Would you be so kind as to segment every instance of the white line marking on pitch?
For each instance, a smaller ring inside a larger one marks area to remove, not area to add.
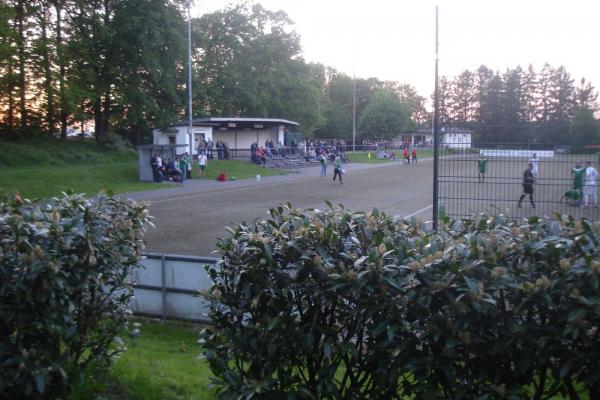
[[[416,215],[420,214],[420,213],[432,208],[433,205],[429,205],[429,206],[422,209],[418,211],[404,217],[405,219],[410,218]]]
[[[164,199],[156,200],[140,200],[143,201],[148,201],[151,203],[159,203],[176,200],[186,199],[228,192],[235,192],[249,189],[253,189],[258,187],[262,188],[282,185],[285,184],[290,183],[291,180],[283,182],[275,182],[270,184],[254,185],[242,186],[244,187],[218,189],[214,191],[208,192],[197,193],[176,197]],[[295,182],[309,180],[313,177],[309,177],[292,180]]]

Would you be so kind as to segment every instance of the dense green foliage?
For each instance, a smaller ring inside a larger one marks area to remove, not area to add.
[[[581,108],[576,114],[571,122],[569,133],[570,135],[570,145],[582,147],[588,144],[598,144],[600,140],[599,122],[595,119],[593,111],[587,108]]]
[[[141,237],[149,218],[145,205],[103,197],[91,201],[80,195],[71,195],[34,205],[17,196],[0,204],[0,321],[0,393],[2,398],[48,398],[65,392],[89,363],[100,365],[108,364],[120,348],[112,346],[116,335],[123,327],[127,313],[127,306],[132,293],[128,283],[128,275],[131,269],[136,267],[144,247]]]
[[[92,122],[98,142],[108,141],[110,132],[126,137],[137,143],[148,140],[151,128],[164,126],[186,115],[186,94],[187,70],[185,1],[118,0],[100,1],[0,0],[1,15],[0,24],[0,108],[0,135],[22,136],[34,132],[59,133],[64,137],[69,127],[90,128]],[[323,137],[351,137],[353,99],[353,78],[319,64],[308,63],[303,59],[299,36],[293,29],[293,23],[284,12],[266,10],[258,4],[240,3],[193,19],[193,113],[195,117],[207,116],[222,117],[239,116],[285,118],[300,122],[302,131],[309,136],[314,132]],[[400,98],[408,104],[415,122],[426,120],[425,99],[407,84],[359,78],[355,80],[358,117],[369,102],[374,89],[390,88],[397,92]]]
[[[414,128],[414,124],[410,118],[410,110],[407,104],[403,103],[394,92],[380,90],[375,92],[370,103],[368,104],[360,118],[358,125],[360,134],[360,138],[372,141],[379,139],[388,140],[393,140],[398,134],[398,132],[403,132]]]
[[[36,132],[65,136],[69,128],[93,130],[99,143],[110,141],[110,134],[125,137],[136,143],[149,141],[151,128],[163,128],[187,115],[187,16],[185,0],[0,0],[0,135],[22,136]],[[408,109],[413,125],[430,126],[431,118],[425,107],[427,94],[418,94],[409,84],[359,77],[355,79],[328,66],[307,62],[303,57],[300,38],[286,12],[268,10],[256,3],[240,2],[192,19],[193,116],[283,118],[298,121],[304,135],[331,138],[351,138],[354,107],[357,122],[375,98],[374,93],[384,90],[394,93]],[[564,67],[544,65],[540,71],[518,67],[500,73],[483,66],[474,71],[465,71],[453,79],[442,78],[440,82],[440,117],[442,125],[465,124],[476,131],[476,139],[486,142],[520,142],[534,125],[539,130],[528,139],[535,143],[565,143],[570,122],[581,108],[596,110],[597,90],[583,78],[577,85]],[[392,136],[388,130],[361,132],[360,126],[357,132],[375,140]],[[404,127],[398,127],[393,136],[399,135]]]
[[[219,268],[207,268],[215,284],[205,295],[212,302],[210,317],[215,323],[203,333],[207,357],[223,398],[384,399],[402,398],[421,399],[547,399],[560,395],[579,400],[578,389],[592,398],[600,397],[600,251],[600,225],[564,218],[555,221],[535,218],[515,223],[500,215],[457,221],[445,220],[438,232],[426,231],[417,223],[398,220],[376,211],[365,213],[340,209],[300,211],[289,206],[272,209],[268,218],[253,225],[239,224],[233,227],[230,236],[217,244],[224,257]]]

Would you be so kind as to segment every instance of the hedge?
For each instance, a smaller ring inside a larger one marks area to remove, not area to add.
[[[301,211],[288,204],[270,210],[269,218],[252,224],[240,223],[230,228],[230,236],[218,242],[223,261],[216,267],[206,267],[215,285],[203,295],[212,302],[209,315],[215,324],[202,333],[205,355],[214,374],[221,398],[228,399],[401,399],[548,399],[559,394],[572,399],[600,397],[600,289],[599,225],[558,216],[558,220],[536,218],[515,222],[500,214],[453,221],[445,218],[437,232],[429,231],[415,221],[400,220],[375,210],[369,213],[348,211],[341,207]]]
[[[127,306],[132,293],[127,281],[130,270],[136,267],[144,246],[141,236],[149,219],[145,205],[101,196],[92,201],[81,195],[69,195],[34,204],[17,195],[0,203],[0,397],[37,399],[57,397],[67,393],[70,385],[91,362],[98,366],[107,365],[120,348],[113,341],[126,320]]]

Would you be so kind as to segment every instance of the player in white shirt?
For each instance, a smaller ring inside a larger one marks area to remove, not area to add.
[[[585,175],[584,198],[584,208],[592,205],[596,207],[598,206],[597,201],[597,195],[596,180],[598,176],[598,171],[592,166],[590,161],[587,161],[586,164]]]
[[[538,167],[539,160],[538,159],[536,153],[533,153],[533,155],[530,161],[533,167],[532,169],[532,173],[535,179],[536,178],[537,178],[539,170]]]

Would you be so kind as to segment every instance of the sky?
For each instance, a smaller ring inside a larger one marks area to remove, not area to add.
[[[478,0],[361,0],[258,0],[267,10],[284,10],[294,22],[293,29],[300,35],[304,60],[321,63],[358,78],[376,77],[381,80],[391,80],[410,84],[423,96],[429,98],[434,88],[435,42],[435,6],[439,5],[439,75],[452,77],[467,69],[472,71],[483,65],[501,72],[519,65],[525,68],[531,63],[538,72],[546,62],[555,67],[564,66],[577,83],[582,77],[600,89],[600,0],[519,0]],[[231,2],[222,0],[194,0],[193,16],[223,8]]]

